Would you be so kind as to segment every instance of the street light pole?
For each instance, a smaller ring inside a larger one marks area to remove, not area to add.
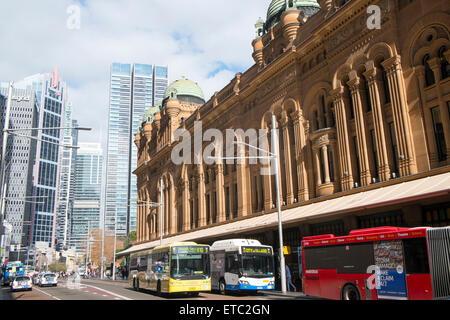
[[[162,245],[163,235],[163,198],[163,180],[161,177],[160,182],[160,245]]]
[[[272,152],[274,155],[274,165],[276,185],[277,211],[278,209],[278,222],[279,242],[280,268],[281,282],[282,292],[286,294],[286,274],[284,254],[283,235],[282,223],[281,206],[280,194],[279,177],[279,158],[278,137],[275,124],[276,120],[275,115],[272,115],[272,132],[271,136],[272,142]]]
[[[276,119],[275,115],[272,115],[272,119],[271,142],[272,148],[271,152],[256,147],[245,143],[246,142],[234,142],[237,144],[245,145],[251,148],[268,153],[268,156],[244,157],[209,157],[209,159],[221,160],[240,159],[269,159],[271,162],[271,170],[272,168],[272,162],[275,172],[277,205],[278,217],[279,247],[280,255],[280,271],[282,292],[285,294],[287,290],[286,289],[286,269],[284,255],[283,232],[282,226],[281,203],[280,194],[279,171],[279,157],[278,138],[276,126]]]

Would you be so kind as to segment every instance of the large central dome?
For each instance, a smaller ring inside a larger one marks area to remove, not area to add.
[[[269,6],[267,13],[266,25],[266,29],[269,29],[278,23],[283,12],[287,10],[286,4],[287,0],[272,0]],[[320,6],[316,0],[288,0],[294,7],[303,11],[306,16],[310,17],[316,13],[320,10]]]
[[[205,103],[204,95],[202,89],[198,85],[198,84],[192,81],[185,78],[176,81],[169,85],[165,92],[164,99],[171,98],[175,98],[181,101],[191,103],[197,103],[201,104]]]

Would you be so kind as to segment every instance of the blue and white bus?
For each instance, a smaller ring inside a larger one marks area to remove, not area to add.
[[[275,286],[274,271],[274,259],[272,247],[263,245],[257,240],[240,239],[232,239],[228,240],[215,241],[210,248],[211,270],[211,288],[214,290],[219,290],[222,295],[229,291],[247,291],[274,290]]]

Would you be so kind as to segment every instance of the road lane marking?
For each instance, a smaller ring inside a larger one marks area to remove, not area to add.
[[[57,300],[63,300],[59,298],[48,293],[46,293],[46,292],[39,289],[35,287],[33,289],[45,294]]]
[[[105,289],[100,288],[90,285],[84,284],[85,286],[94,288],[95,289],[102,291],[110,295],[112,295],[119,298],[126,300],[133,300],[133,299],[122,296],[118,294],[112,292]]]

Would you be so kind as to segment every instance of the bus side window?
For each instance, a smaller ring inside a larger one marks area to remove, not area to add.
[[[426,241],[425,238],[414,238],[403,240],[406,274],[427,274],[430,272],[428,258]]]
[[[169,272],[169,253],[167,252],[166,251],[163,255],[162,260],[163,272]]]
[[[226,271],[232,273],[238,274],[239,272],[239,262],[238,255],[234,253],[229,253],[227,254],[226,255]]]

